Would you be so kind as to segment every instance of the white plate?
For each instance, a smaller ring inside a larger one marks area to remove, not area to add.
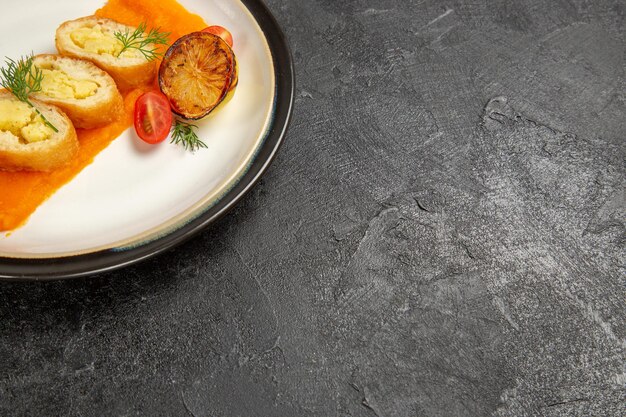
[[[192,153],[167,142],[157,146],[146,145],[137,138],[132,128],[121,135],[75,178],[64,186],[36,210],[25,225],[8,234],[0,234],[0,277],[27,276],[31,278],[74,276],[121,266],[157,253],[183,240],[209,223],[241,197],[259,177],[271,160],[282,139],[288,121],[293,100],[293,73],[289,53],[279,28],[259,0],[178,0],[188,10],[201,16],[207,23],[224,26],[231,31],[235,40],[234,50],[239,64],[239,83],[234,97],[219,112],[198,123],[199,135],[209,148]],[[22,0],[16,8],[13,2],[1,0],[6,12],[0,18],[0,49],[4,55],[15,58],[30,53],[55,53],[54,32],[62,22],[91,14],[103,5],[102,0],[75,0],[60,2],[42,2],[38,0]],[[56,267],[51,270],[47,261],[54,260]]]

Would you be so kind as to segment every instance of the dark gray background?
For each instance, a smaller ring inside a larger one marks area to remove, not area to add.
[[[295,113],[284,147],[259,185],[230,214],[196,238],[170,252],[136,266],[91,279],[41,284],[0,284],[0,415],[148,416],[617,416],[625,412],[625,154],[624,2],[588,0],[459,1],[271,0],[268,4],[289,37],[298,79]]]

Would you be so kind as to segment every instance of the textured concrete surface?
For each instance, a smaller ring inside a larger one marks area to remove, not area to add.
[[[195,239],[166,254],[134,267],[92,279],[42,284],[0,284],[0,415],[149,416],[626,416],[625,147],[625,7],[622,1],[561,0],[479,1],[270,0],[269,5],[291,40],[298,80],[296,110],[286,143],[263,181],[232,213]]]

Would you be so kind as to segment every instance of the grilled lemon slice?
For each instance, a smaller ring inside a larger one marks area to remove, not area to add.
[[[195,32],[179,38],[166,52],[159,69],[159,84],[162,91],[169,99],[172,109],[175,113],[186,119],[199,119],[207,115],[224,100],[237,76],[235,56],[228,44],[218,36],[203,32]]]

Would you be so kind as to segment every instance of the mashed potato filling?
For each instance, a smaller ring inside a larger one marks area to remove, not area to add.
[[[42,89],[42,93],[52,98],[65,99],[84,99],[94,95],[98,88],[98,84],[92,81],[84,80],[80,80],[73,78],[66,73],[56,69],[41,69],[44,77],[41,85]]]
[[[74,31],[69,35],[74,44],[87,52],[98,54],[107,54],[117,57],[123,49],[123,45],[121,41],[117,39],[114,35],[103,30],[102,26],[98,24],[91,27],[82,27]],[[126,57],[133,57],[137,55],[133,50],[126,50],[120,55]]]
[[[28,143],[39,142],[50,138],[54,132],[50,127],[46,125],[39,115],[29,106],[25,103],[15,100],[0,100],[0,134],[3,136],[9,136]]]
[[[99,54],[109,54],[114,56],[118,56],[123,48],[123,44],[111,34],[104,32],[101,25],[96,25],[92,27],[83,27],[71,32],[70,37],[77,46],[88,52]]]

